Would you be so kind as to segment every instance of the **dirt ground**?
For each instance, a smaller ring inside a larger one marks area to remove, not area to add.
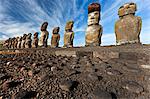
[[[142,46],[137,45],[133,46],[105,47],[83,48],[76,48],[64,49],[62,48],[56,49],[60,51],[63,50],[86,51],[98,51],[99,53],[103,53],[103,51],[113,52],[117,52],[121,53],[118,58],[110,58],[104,59],[100,57],[92,57],[87,54],[82,55],[78,55],[74,57],[72,56],[65,56],[48,54],[47,52],[51,53],[54,49],[33,49],[28,50],[28,53],[16,54],[0,54],[0,99],[150,99],[150,57],[148,56],[150,52],[150,46]],[[37,53],[32,50],[44,50],[43,52]]]

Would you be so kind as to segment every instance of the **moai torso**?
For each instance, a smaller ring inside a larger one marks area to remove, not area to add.
[[[26,38],[25,43],[25,48],[31,48],[31,44],[32,40],[31,38],[32,34],[30,33],[29,33]]]
[[[49,32],[47,30],[48,22],[44,22],[41,27],[41,34],[40,41],[39,45],[43,47],[47,47],[47,43],[49,35]]]
[[[64,47],[73,47],[73,46],[74,32],[72,30],[74,22],[73,21],[69,21],[69,23],[68,21],[65,28],[64,39]]]
[[[116,22],[115,27],[116,41],[117,45],[128,44],[136,43],[140,43],[140,39],[139,35],[140,36],[142,21],[140,17],[134,16],[136,9],[136,4],[132,3],[127,3],[129,4],[126,4],[121,7],[120,8],[118,12],[118,14],[120,17],[120,19]]]
[[[32,42],[32,46],[33,48],[37,48],[38,46],[38,33],[36,33],[38,32],[34,33],[34,37]]]
[[[96,3],[93,3],[89,5],[88,8],[88,26],[86,30],[86,37],[85,35],[86,46],[99,46],[101,43],[102,30],[102,26],[100,24],[99,26],[100,14],[100,4]]]
[[[55,47],[54,48],[59,46],[60,34],[58,33],[59,31],[59,27],[57,27],[53,29],[53,31],[51,41],[51,47]]]

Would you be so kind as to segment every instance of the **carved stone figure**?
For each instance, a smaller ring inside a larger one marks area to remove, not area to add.
[[[35,32],[34,35],[32,43],[32,47],[35,48],[39,47],[38,46],[38,32]]]
[[[21,48],[25,48],[25,43],[27,35],[28,34],[24,34],[22,38],[21,44]]]
[[[11,48],[14,49],[15,47],[15,38],[14,36],[11,40]]]
[[[17,47],[18,49],[22,47],[21,46],[22,37],[21,36],[17,38],[18,44],[17,42]]]
[[[39,45],[43,47],[47,47],[47,43],[49,35],[49,32],[47,30],[48,22],[44,22],[41,27],[41,34],[40,41]]]
[[[72,30],[74,22],[72,21],[68,21],[65,28],[64,39],[64,47],[73,47],[73,46],[74,32]]]
[[[137,11],[137,7],[135,3],[127,3],[125,4],[119,8],[118,13],[120,19],[116,22],[115,27],[116,41],[117,45],[127,44],[140,43],[140,36],[139,38],[140,34],[142,25],[142,21],[140,17],[135,16],[135,12]]]
[[[86,46],[99,46],[101,43],[102,30],[102,26],[100,24],[99,26],[100,17],[100,13],[101,7],[99,3],[93,3],[89,5],[88,8],[88,26],[86,30],[86,35],[85,40],[86,42]]]
[[[5,39],[3,46],[4,48],[8,48],[9,50],[9,39],[7,39],[6,41]]]
[[[59,29],[61,28],[57,27],[53,29],[53,31],[51,41],[51,47],[54,47],[55,48],[59,46],[59,42],[60,38]]]
[[[31,38],[32,34],[30,32],[26,37],[25,44],[25,48],[31,48],[32,39]]]
[[[16,37],[14,40],[14,48],[17,48],[18,40],[19,37]]]

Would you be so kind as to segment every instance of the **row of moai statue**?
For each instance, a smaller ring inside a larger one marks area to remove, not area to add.
[[[140,43],[140,34],[142,25],[142,21],[140,17],[135,16],[135,12],[137,11],[137,7],[135,3],[127,3],[120,7],[118,11],[119,19],[115,24],[116,43],[117,45],[130,44],[136,43]],[[88,26],[86,30],[85,38],[85,42],[86,42],[85,46],[100,46],[101,42],[102,33],[103,29],[99,22],[101,18],[100,19],[101,5],[98,3],[93,3],[88,6]],[[31,39],[31,33],[27,34],[29,35],[24,34],[23,37],[19,37],[6,40],[6,43],[10,43],[8,45],[9,48],[30,48],[32,47],[37,48],[38,46],[38,35],[37,31],[34,35],[33,42]],[[72,21],[68,21],[66,24],[64,36],[64,47],[73,47],[74,33],[72,29],[73,29],[74,22]],[[47,30],[48,22],[44,22],[41,27],[41,35],[39,43],[39,46],[47,47],[48,37],[49,37],[49,33]],[[59,46],[60,35],[59,32],[60,28],[58,27],[57,27],[53,29],[51,41],[51,47],[55,47],[54,48]],[[32,45],[31,43],[32,41]]]

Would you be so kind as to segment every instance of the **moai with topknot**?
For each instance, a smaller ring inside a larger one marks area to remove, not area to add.
[[[65,28],[64,39],[64,47],[73,47],[73,46],[74,32],[72,30],[74,23],[73,21],[68,21]]]
[[[21,44],[21,48],[25,48],[25,45],[27,34],[24,34],[22,38]]]
[[[140,36],[139,38],[140,34],[142,25],[142,21],[140,17],[135,16],[135,12],[137,11],[137,7],[135,3],[127,3],[125,4],[119,8],[118,12],[119,18],[119,20],[115,23],[115,27],[116,43],[117,45],[130,44],[136,43],[140,43]]]
[[[53,30],[52,34],[51,43],[51,47],[55,48],[59,46],[59,42],[60,38],[59,30],[60,28],[59,27],[55,27]]]
[[[26,37],[25,44],[25,48],[31,48],[32,39],[31,38],[32,34],[30,32]]]
[[[47,43],[49,35],[49,32],[47,30],[48,22],[44,22],[41,27],[41,34],[40,41],[39,45],[43,47],[47,47]]]
[[[38,32],[35,32],[34,35],[32,43],[32,47],[35,48],[39,47],[38,46],[38,39],[39,41],[38,36]]]
[[[101,42],[102,31],[102,27],[99,23],[100,19],[100,15],[101,7],[99,3],[93,3],[89,5],[88,8],[88,26],[86,30],[85,40],[86,44],[86,46],[100,46]]]
[[[18,44],[17,42],[17,47],[18,49],[21,48],[22,37],[21,36],[17,38]]]

